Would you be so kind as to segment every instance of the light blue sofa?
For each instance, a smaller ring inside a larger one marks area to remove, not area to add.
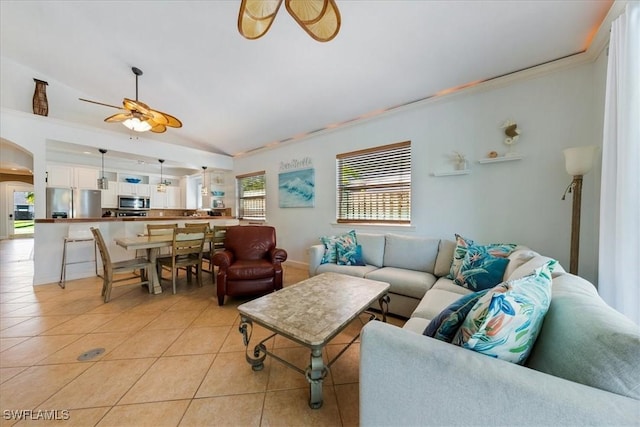
[[[581,425],[640,426],[640,332],[638,326],[608,306],[599,296],[594,286],[582,278],[566,273],[560,269],[554,272],[551,304],[531,354],[524,366],[516,365],[422,335],[424,328],[436,314],[461,295],[450,295],[453,285],[442,278],[428,291],[411,318],[402,328],[380,322],[371,322],[364,327],[361,338],[360,357],[360,422],[362,426],[488,425],[495,426],[531,425],[538,426]],[[510,278],[525,276],[548,259],[522,248],[511,256]]]
[[[330,271],[378,280],[391,283],[389,312],[410,318],[402,328],[380,322],[370,322],[363,328],[360,347],[360,425],[365,426],[483,425],[500,426],[526,425],[543,426],[569,425],[574,426],[595,425],[640,426],[640,328],[604,303],[593,285],[580,277],[566,273],[559,264],[553,274],[551,304],[532,352],[524,367],[503,361],[422,335],[430,320],[451,303],[470,291],[455,284],[445,277],[449,272],[455,247],[454,241],[386,234],[357,234],[358,243],[362,245],[366,266],[341,266],[334,264],[319,264],[325,247],[317,244],[310,249],[309,276]],[[520,245],[511,255],[503,280],[513,279],[527,275],[550,259]]]

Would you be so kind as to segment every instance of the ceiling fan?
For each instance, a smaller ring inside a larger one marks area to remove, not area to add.
[[[81,98],[79,100],[109,107],[126,110],[126,112],[117,113],[103,120],[109,123],[120,122],[128,128],[135,131],[141,132],[150,131],[156,133],[161,133],[165,132],[167,127],[179,128],[183,126],[179,119],[166,113],[151,109],[148,105],[138,100],[138,77],[144,73],[138,67],[132,67],[132,72],[134,73],[136,81],[136,95],[135,100],[124,98],[123,103],[123,107],[116,106],[104,103]]]

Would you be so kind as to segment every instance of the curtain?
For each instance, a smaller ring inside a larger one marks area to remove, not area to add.
[[[600,214],[599,280],[598,292],[606,302],[636,323],[640,325],[640,2],[631,1],[627,5],[624,13],[613,22],[610,37],[606,88]]]

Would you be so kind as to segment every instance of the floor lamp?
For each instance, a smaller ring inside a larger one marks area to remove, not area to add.
[[[563,152],[565,157],[565,164],[567,173],[574,177],[571,183],[567,188],[562,198],[564,201],[567,192],[573,193],[570,257],[569,273],[577,275],[578,271],[580,231],[581,203],[581,199],[583,175],[587,174],[592,168],[594,156],[598,148],[597,146],[583,146],[565,149]]]

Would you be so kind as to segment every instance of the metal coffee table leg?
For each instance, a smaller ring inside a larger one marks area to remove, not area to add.
[[[254,371],[261,371],[264,367],[264,361],[267,355],[266,347],[264,344],[264,340],[257,344],[254,348],[253,357],[248,354],[248,346],[251,338],[253,326],[251,320],[242,316],[239,327],[239,331],[242,335],[244,344],[246,349],[246,359]],[[270,339],[273,335],[267,338]]]
[[[311,353],[310,361],[310,365],[306,370],[305,375],[310,384],[310,397],[309,406],[313,409],[317,409],[321,407],[323,403],[322,388],[324,378],[327,374],[328,371],[324,363],[322,356],[322,348],[314,348]]]

